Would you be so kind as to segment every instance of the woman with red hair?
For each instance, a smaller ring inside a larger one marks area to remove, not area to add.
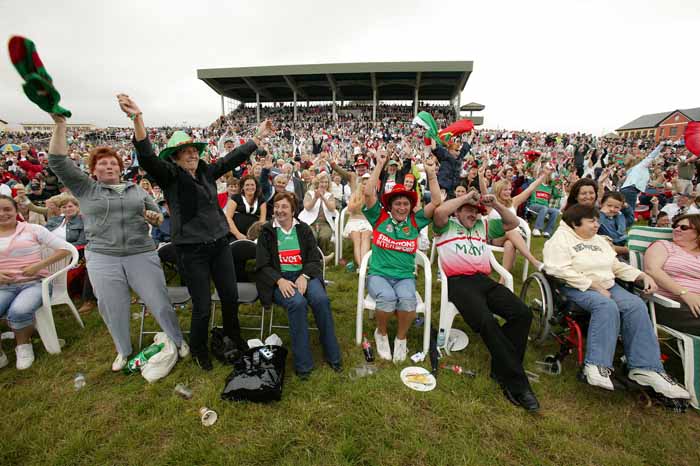
[[[164,331],[179,349],[180,357],[189,355],[189,348],[183,339],[177,318],[168,297],[164,275],[154,242],[149,235],[148,224],[161,225],[163,216],[152,197],[138,185],[121,179],[124,166],[122,158],[111,147],[97,147],[91,151],[88,160],[89,175],[85,173],[68,157],[68,147],[66,139],[66,120],[63,116],[51,114],[56,124],[49,148],[49,165],[63,183],[80,202],[87,244],[85,255],[89,277],[98,301],[98,309],[111,334],[117,350],[117,355],[111,369],[116,372],[123,369],[132,351],[130,332],[130,287],[135,290]]]

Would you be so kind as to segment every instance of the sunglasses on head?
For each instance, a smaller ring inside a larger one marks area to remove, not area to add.
[[[689,230],[694,229],[692,226],[688,225],[678,225],[678,224],[673,226],[673,229],[680,229],[681,231],[685,231]]]

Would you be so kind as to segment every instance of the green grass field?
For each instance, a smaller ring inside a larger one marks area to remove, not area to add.
[[[508,403],[488,376],[489,358],[482,341],[457,317],[455,326],[468,332],[471,342],[467,349],[443,360],[476,371],[476,379],[441,372],[436,390],[424,394],[407,389],[399,379],[400,368],[383,362],[377,375],[350,381],[348,370],[364,361],[361,349],[354,345],[357,275],[330,266],[327,275],[338,337],[343,351],[345,371],[339,375],[323,364],[316,334],[311,333],[317,367],[310,380],[303,382],[294,377],[290,357],[282,402],[265,405],[221,401],[220,395],[230,368],[215,361],[214,372],[204,373],[188,359],[178,363],[168,377],[151,385],[138,375],[113,374],[109,369],[116,351],[97,311],[85,318],[86,328],[81,330],[66,308],[54,309],[59,335],[68,342],[60,355],[47,355],[38,339],[34,342],[36,361],[30,370],[19,372],[14,367],[14,342],[3,341],[3,349],[10,358],[10,365],[0,371],[0,410],[3,416],[0,465],[128,465],[149,464],[224,465],[464,465],[469,464],[518,465],[525,464],[548,465],[603,464],[700,465],[700,454],[697,443],[700,424],[698,413],[674,414],[660,407],[642,408],[632,393],[599,391],[577,381],[575,360],[566,360],[561,376],[542,375],[533,386],[543,407],[539,415],[530,415]],[[525,368],[535,371],[535,361],[556,349],[552,342],[541,348],[529,347]],[[219,421],[212,427],[202,427],[197,411],[206,405],[219,413]],[[172,388],[182,381],[195,392],[192,401],[175,396]],[[408,340],[411,354],[421,347],[421,329],[413,328]],[[439,283],[434,283],[432,324],[438,323]],[[81,391],[74,390],[73,379],[77,371],[85,374],[88,383]],[[519,257],[514,275],[519,293],[522,261]],[[189,312],[181,311],[182,329],[189,329]],[[532,247],[541,258],[542,239],[534,238]],[[372,323],[365,320],[365,331],[371,335]],[[133,342],[137,337],[137,321],[133,321]],[[283,330],[278,333],[288,345],[288,334]]]

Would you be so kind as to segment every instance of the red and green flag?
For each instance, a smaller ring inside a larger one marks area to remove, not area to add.
[[[29,39],[19,36],[14,36],[9,39],[8,47],[11,61],[14,66],[24,81],[23,89],[28,98],[46,112],[63,115],[67,118],[71,118],[71,112],[59,105],[60,95],[54,86],[52,79],[46,70],[37,52],[35,44]]]

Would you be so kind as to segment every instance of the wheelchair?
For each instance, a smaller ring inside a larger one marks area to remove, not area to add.
[[[562,373],[562,362],[569,354],[575,354],[578,368],[577,379],[582,382],[587,382],[583,374],[585,337],[590,319],[590,313],[568,300],[561,290],[563,282],[543,272],[537,272],[530,275],[523,284],[520,294],[520,298],[530,310],[533,318],[529,339],[535,346],[541,346],[551,335],[560,347],[556,354],[549,354],[539,363],[546,372],[556,375]],[[620,370],[612,379],[615,388],[639,393],[639,401],[645,408],[657,403],[676,413],[684,413],[689,405],[688,400],[667,398],[648,387],[641,386],[627,377],[627,367],[623,356]],[[633,283],[617,282],[630,291],[634,291]]]

